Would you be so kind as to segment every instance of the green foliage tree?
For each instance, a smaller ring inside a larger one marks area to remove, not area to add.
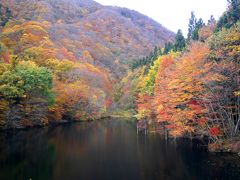
[[[194,12],[191,12],[191,16],[189,20],[188,28],[188,32],[187,41],[190,42],[188,41],[193,40],[197,41],[199,38],[199,31],[204,25],[202,18],[201,18],[198,20],[195,16]]]
[[[213,15],[211,15],[209,21],[208,19],[208,24],[206,25],[215,25],[216,24],[216,20]]]
[[[158,47],[156,45],[153,51],[149,53],[149,55],[140,59],[138,59],[134,60],[132,64],[131,65],[131,69],[133,70],[143,66],[147,66],[146,70],[148,70],[150,67],[151,64],[152,66],[154,62],[158,57],[158,56],[163,54],[161,49]]]
[[[165,55],[169,53],[169,51],[170,53],[173,48],[174,48],[174,44],[170,42],[168,42],[167,44],[166,42],[163,53]]]
[[[229,13],[230,18],[233,24],[237,22],[240,18],[240,1],[238,0],[228,0],[229,6],[231,10]]]
[[[190,16],[188,27],[188,32],[187,39],[189,42],[191,38],[192,40],[192,35],[196,25],[197,21],[197,20],[193,11],[191,13],[191,18]]]
[[[228,11],[224,13],[224,14],[219,20],[217,24],[217,26],[216,31],[220,31],[223,28],[227,28],[227,29],[232,27],[238,20],[239,22],[240,16],[240,1],[238,0],[228,0]]]
[[[192,38],[191,36],[192,40],[198,41],[196,40],[199,40],[199,31],[204,25],[202,18],[200,18],[197,22],[195,27],[192,33]]]
[[[177,33],[175,38],[174,51],[182,51],[186,46],[185,38],[184,37],[181,30],[179,29]]]
[[[3,126],[8,128],[25,127],[29,127],[37,125],[43,125],[48,123],[47,114],[49,105],[54,104],[54,96],[52,92],[52,75],[50,71],[46,68],[37,66],[34,62],[28,61],[20,61],[15,57],[11,60],[11,64],[4,63],[0,64],[0,114],[4,114],[0,118]]]
[[[158,51],[158,47],[156,45],[153,52],[153,54],[152,58],[154,59],[158,59],[157,58],[159,54]]]
[[[15,98],[22,98],[27,96],[34,92],[41,94],[39,95],[44,95],[47,97],[51,97],[52,95],[51,91],[52,85],[52,76],[49,70],[43,67],[38,67],[35,63],[31,62],[22,61],[12,68],[6,68],[5,72],[2,73],[0,77],[0,95],[4,98],[8,99]]]

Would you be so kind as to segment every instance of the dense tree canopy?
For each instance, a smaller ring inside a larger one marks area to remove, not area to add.
[[[14,68],[12,63],[12,66],[6,65],[4,65],[9,67],[5,67],[5,71],[2,72],[0,78],[0,93],[3,97],[8,98],[20,98],[25,97],[29,95],[34,92],[39,93],[43,95],[49,96],[51,92],[52,84],[52,76],[49,70],[43,67],[38,67],[34,62],[30,62],[20,61]]]
[[[229,28],[233,26],[238,20],[239,22],[240,16],[240,1],[238,0],[228,0],[228,9],[220,19],[217,24],[217,30],[221,30],[221,28]]]
[[[240,119],[239,112],[240,104],[239,100],[240,74],[239,58],[240,50],[240,33],[240,21],[234,21],[231,18],[226,22],[233,23],[230,28],[228,27],[219,30],[219,24],[223,20],[219,20],[217,28],[215,19],[211,16],[206,26],[202,21],[202,19],[196,20],[194,13],[192,13],[189,23],[188,43],[185,47],[181,31],[178,31],[175,42],[175,51],[180,51],[173,56],[173,50],[166,55],[159,55],[159,57],[153,64],[148,72],[142,76],[136,76],[138,79],[138,89],[136,99],[137,117],[140,121],[147,118],[149,125],[154,127],[155,131],[162,133],[168,132],[169,136],[178,137],[186,136],[189,137],[209,137],[211,140],[211,147],[218,149],[224,149],[226,144],[239,136],[240,128]],[[228,14],[232,16],[233,6],[237,7],[236,5],[237,1],[231,1],[229,9],[221,18]],[[167,45],[166,52],[170,45]]]

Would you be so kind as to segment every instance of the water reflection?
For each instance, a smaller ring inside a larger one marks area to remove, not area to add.
[[[211,154],[193,144],[186,140],[172,141],[166,141],[157,135],[151,134],[147,136],[143,134],[136,135],[135,121],[108,120],[103,121],[84,123],[41,129],[36,129],[25,131],[2,133],[0,135],[0,179],[42,179],[57,179],[85,179],[128,179],[132,180],[137,179],[240,179],[240,162],[237,156],[222,154]]]

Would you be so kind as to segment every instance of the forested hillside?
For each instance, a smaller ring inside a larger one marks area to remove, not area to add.
[[[170,51],[162,51],[158,56],[143,63],[135,63],[133,70],[129,72],[127,77],[122,83],[122,88],[125,89],[126,95],[133,98],[123,98],[118,100],[123,104],[130,104],[129,107],[137,109],[136,116],[141,122],[146,120],[151,131],[167,134],[172,137],[210,138],[210,149],[214,151],[234,151],[238,152],[240,148],[239,138],[240,134],[240,21],[240,4],[238,0],[229,0],[228,9],[217,23],[212,16],[206,24],[200,19],[196,18],[193,11],[189,23],[189,28],[188,37],[185,42],[180,31],[176,37],[175,43],[165,46]]]
[[[56,47],[60,48],[64,47],[66,51],[71,51],[77,60],[84,60],[92,64],[106,68],[118,75],[122,75],[124,70],[121,64],[125,64],[134,59],[143,56],[151,51],[155,45],[161,47],[167,42],[173,40],[174,34],[162,26],[151,19],[137,12],[123,8],[103,6],[91,0],[22,0],[4,0],[0,3],[11,11],[14,21],[7,26],[10,28],[18,23],[21,23],[25,21],[35,21],[48,24],[46,30]],[[87,53],[88,57],[84,57]]]
[[[78,120],[96,119],[106,115],[115,108],[114,104],[113,91],[115,85],[124,74],[128,68],[129,62],[150,52],[155,45],[162,46],[167,42],[173,40],[174,34],[162,26],[151,19],[137,12],[123,8],[103,6],[93,1],[84,0],[0,0],[0,99],[0,126],[3,128],[20,128],[36,126],[43,126],[50,123],[55,123]]]

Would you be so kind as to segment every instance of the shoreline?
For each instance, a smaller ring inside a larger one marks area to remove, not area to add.
[[[239,138],[235,138],[230,140],[226,140],[220,144],[214,143],[208,143],[209,138],[205,137],[189,137],[185,136],[179,137],[175,137],[169,136],[166,138],[164,134],[158,132],[150,131],[149,130],[148,134],[159,134],[167,140],[175,140],[173,141],[181,140],[185,140],[198,141],[200,146],[205,147],[206,147],[207,151],[214,153],[226,153],[237,154],[240,158],[240,140]],[[126,117],[118,115],[106,115],[108,116],[103,116],[99,118],[94,119],[78,120],[63,120],[56,122],[51,122],[51,120],[48,124],[42,125],[38,125],[28,126],[24,127],[24,126],[5,128],[0,128],[0,133],[12,132],[19,131],[27,131],[31,129],[41,129],[45,128],[52,127],[62,126],[66,124],[71,124],[87,122],[99,121],[112,118],[119,119],[117,118],[128,119],[136,119],[133,117]]]
[[[27,130],[32,129],[42,128],[49,127],[53,127],[62,125],[66,124],[79,123],[86,122],[99,121],[104,119],[111,118],[111,116],[105,116],[98,118],[94,119],[78,120],[67,120],[53,121],[49,121],[47,124],[26,126],[20,126],[4,128],[1,127],[0,130],[0,132],[13,131]]]

